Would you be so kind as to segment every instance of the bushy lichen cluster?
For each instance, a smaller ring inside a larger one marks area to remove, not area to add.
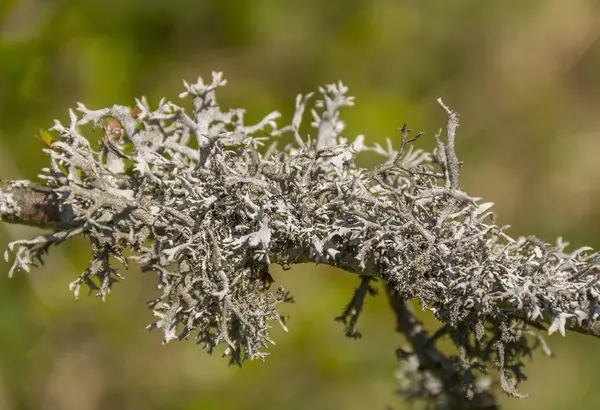
[[[314,136],[309,135],[302,119],[313,94],[298,96],[292,124],[278,129],[276,111],[255,125],[244,124],[244,110],[222,111],[215,99],[215,90],[226,83],[220,73],[214,73],[211,83],[186,84],[181,98],[193,100],[192,112],[163,99],[154,110],[143,97],[133,108],[121,106],[92,111],[80,104],[66,126],[57,121],[52,129],[59,138],[49,143],[50,166],[40,176],[59,197],[62,211],[73,216],[68,227],[49,235],[10,244],[17,248],[14,268],[27,269],[52,245],[75,235],[88,235],[94,257],[89,266],[71,286],[76,295],[84,284],[104,298],[121,276],[111,264],[112,257],[127,267],[127,258],[139,262],[143,270],[156,272],[161,296],[149,303],[158,320],[150,326],[163,330],[165,341],[193,337],[210,352],[221,343],[233,363],[264,357],[272,322],[285,326],[276,306],[292,299],[282,288],[271,289],[270,263],[279,263],[285,268],[301,262],[326,263],[359,275],[362,283],[341,319],[347,323],[347,334],[356,336],[356,320],[372,281],[384,281],[391,297],[401,301],[416,299],[442,323],[442,328],[427,343],[435,344],[439,336],[448,336],[458,351],[444,362],[456,377],[450,381],[427,369],[417,351],[428,346],[415,344],[401,355],[406,363],[400,372],[402,394],[435,398],[439,404],[451,385],[470,396],[488,387],[478,381],[490,366],[498,370],[501,387],[517,397],[516,384],[523,379],[521,359],[541,337],[536,332],[548,323],[551,331],[565,332],[566,324],[596,320],[600,289],[594,269],[589,269],[594,255],[586,248],[565,252],[566,244],[550,245],[533,237],[512,239],[494,221],[491,205],[464,193],[458,186],[460,162],[454,152],[454,138],[459,116],[441,103],[448,116],[448,139],[436,135],[437,148],[432,154],[413,148],[408,128],[402,127],[398,144],[366,146],[361,135],[351,144],[341,135],[345,125],[339,118],[339,109],[354,104],[342,83],[319,89],[320,95],[312,110]],[[357,168],[354,157],[364,150],[382,155],[383,163],[371,170]],[[102,131],[102,138],[85,136],[82,130],[89,124]],[[125,257],[124,250],[133,251],[134,256]]]

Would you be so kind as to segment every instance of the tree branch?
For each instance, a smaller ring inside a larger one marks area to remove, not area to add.
[[[65,230],[84,225],[84,220],[76,221],[70,207],[61,203],[59,196],[46,186],[19,180],[14,181],[3,181],[0,185],[0,222],[32,226],[44,229]],[[325,262],[331,266],[359,275],[365,275],[369,281],[378,275],[375,260],[367,260],[368,268],[362,269],[359,261],[348,258],[337,260],[330,260]],[[272,256],[272,262],[285,266],[296,264],[313,262],[310,249],[293,248],[288,250],[282,249]],[[600,321],[596,320],[585,319],[580,322],[576,320],[570,320],[565,323],[565,329],[589,336],[600,338]],[[513,316],[525,321],[529,320],[523,312],[511,312]],[[548,317],[540,321],[551,325],[553,318]],[[500,291],[500,287],[496,289],[492,289],[492,293]],[[346,309],[354,307],[350,306]]]
[[[54,192],[52,188],[39,184],[35,184],[28,181],[2,181],[0,184],[0,221],[9,223],[33,226],[45,229],[51,229],[64,230],[73,227],[74,223],[74,216],[69,206],[62,206],[60,196]]]

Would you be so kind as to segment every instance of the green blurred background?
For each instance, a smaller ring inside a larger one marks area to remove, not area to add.
[[[67,109],[80,100],[93,109],[118,103],[132,105],[134,96],[146,95],[155,104],[162,95],[174,99],[181,90],[181,79],[209,78],[212,70],[223,71],[230,83],[217,95],[223,107],[247,107],[249,120],[279,109],[289,122],[295,95],[341,79],[356,97],[357,106],[346,110],[347,137],[364,133],[369,143],[397,136],[397,128],[406,122],[415,130],[428,132],[419,145],[431,149],[433,133],[446,119],[434,100],[440,96],[463,116],[457,148],[463,161],[462,188],[497,204],[501,224],[512,224],[512,235],[535,234],[550,242],[561,235],[577,247],[586,244],[599,248],[600,202],[600,2],[587,0],[431,0],[427,1],[343,0],[290,2],[271,0],[165,1],[155,0],[0,0],[0,176],[5,179],[34,178],[47,161],[33,133],[51,126],[53,118],[67,119]],[[295,294],[297,304],[284,307],[291,317],[289,334],[275,330],[277,343],[266,362],[246,363],[243,369],[231,368],[217,355],[210,357],[191,341],[161,346],[161,334],[144,330],[152,318],[144,303],[155,295],[155,277],[132,268],[105,304],[92,296],[75,301],[66,286],[84,269],[90,254],[85,242],[79,239],[53,250],[44,267],[10,279],[0,274],[0,409],[90,410],[95,409],[383,409],[387,404],[401,410],[403,404],[394,394],[395,348],[401,345],[384,297],[369,299],[359,327],[365,337],[357,341],[344,338],[341,324],[332,321],[348,300],[357,280],[351,275],[323,267],[301,266],[285,273],[274,268],[274,276]],[[528,400],[501,399],[508,409],[539,409],[600,408],[600,341],[571,334],[549,338],[557,357],[534,356],[522,391],[532,395]],[[0,249],[12,240],[38,233],[34,228],[1,225]]]

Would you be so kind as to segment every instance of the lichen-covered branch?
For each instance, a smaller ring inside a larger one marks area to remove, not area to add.
[[[354,104],[343,83],[323,87],[311,111],[316,135],[310,136],[303,118],[313,95],[298,96],[292,125],[277,127],[278,112],[271,113],[256,125],[244,124],[244,110],[221,111],[214,92],[226,83],[219,72],[209,82],[184,83],[185,91],[179,97],[193,99],[193,112],[163,99],[153,108],[143,97],[131,108],[120,105],[93,111],[80,104],[66,125],[56,120],[47,150],[51,164],[40,173],[42,183],[6,182],[0,190],[0,219],[52,228],[54,233],[9,244],[15,258],[11,270],[27,270],[53,245],[75,235],[86,235],[90,240],[93,257],[87,269],[70,285],[77,296],[83,284],[104,299],[121,276],[111,264],[111,256],[126,266],[131,259],[156,274],[161,295],[148,303],[158,320],[149,326],[163,331],[165,340],[194,338],[210,352],[223,343],[232,363],[266,356],[265,347],[273,342],[268,334],[273,320],[285,328],[285,320],[276,307],[292,298],[281,286],[274,289],[269,267],[274,262],[286,268],[298,263],[325,263],[358,275],[361,282],[341,316],[349,336],[358,336],[357,323],[366,294],[373,294],[372,282],[384,282],[398,318],[398,330],[407,336],[412,349],[405,366],[417,360],[420,366],[406,373],[415,381],[437,380],[448,399],[460,392],[474,404],[483,393],[481,381],[495,368],[499,385],[509,394],[520,397],[515,387],[524,377],[520,358],[543,340],[538,331],[575,331],[599,337],[597,257],[589,247],[568,252],[565,241],[552,245],[532,237],[512,239],[496,222],[490,204],[459,190],[460,161],[454,148],[459,116],[439,100],[447,116],[447,138],[436,135],[436,150],[431,154],[415,148],[405,125],[397,143],[366,145],[361,135],[350,143],[343,133],[340,108]],[[437,317],[444,330],[437,336],[450,338],[457,349],[456,356],[433,358],[436,337],[425,343],[428,334],[405,301],[414,299]],[[356,154],[367,150],[380,155],[383,162],[370,171],[355,166]],[[403,387],[403,393],[441,403],[439,391]],[[444,372],[430,368],[433,363],[443,364]],[[450,393],[448,379],[458,383]],[[134,252],[128,259],[123,256],[124,249]]]

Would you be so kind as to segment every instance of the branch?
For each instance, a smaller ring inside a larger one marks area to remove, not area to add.
[[[83,226],[84,220],[75,221],[71,208],[62,204],[58,196],[50,189],[43,185],[31,183],[27,181],[19,180],[15,181],[3,181],[0,185],[0,221],[8,223],[33,226],[45,229],[65,230]],[[338,260],[328,260],[327,264],[358,275],[367,275],[361,284],[351,302],[338,319],[345,323],[348,316],[355,326],[358,317],[351,316],[362,311],[363,299],[367,292],[373,295],[373,290],[365,287],[377,276],[377,269],[374,261],[369,261],[369,269],[363,269],[359,261],[346,258]],[[292,264],[308,263],[313,262],[310,248],[300,249],[281,249],[273,258],[273,262],[289,268]],[[576,320],[566,321],[564,329],[589,336],[600,338],[600,321],[593,319],[585,319],[580,322]],[[521,312],[513,312],[512,316],[528,322],[526,315]],[[546,322],[548,325],[554,319],[550,317],[531,324]],[[582,273],[590,273],[590,268],[581,268]],[[500,291],[500,287],[491,292]],[[359,307],[354,306],[359,302]],[[596,265],[590,265],[593,269]]]
[[[45,229],[53,229],[62,230],[69,229],[75,225],[74,220],[74,216],[70,207],[61,205],[61,201],[59,195],[54,192],[52,188],[42,185],[32,183],[28,181],[2,181],[0,184],[0,221],[9,223],[33,226]]]
[[[410,350],[400,348],[397,353],[398,357],[403,363],[399,376],[401,384],[398,392],[410,399],[426,397],[434,400],[435,409],[486,409],[491,410],[500,408],[491,391],[491,383],[480,383],[476,390],[464,391],[465,380],[474,379],[469,366],[461,366],[457,357],[451,357],[441,352],[436,346],[437,340],[448,331],[446,327],[442,327],[436,335],[430,336],[423,324],[416,316],[410,302],[398,297],[394,290],[387,287],[389,301],[396,318],[396,330],[405,336],[410,346]]]

